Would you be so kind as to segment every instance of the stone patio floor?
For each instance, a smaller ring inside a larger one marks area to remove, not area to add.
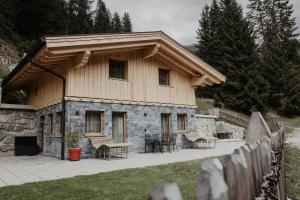
[[[136,168],[180,162],[216,156],[219,156],[232,153],[234,149],[243,145],[243,142],[230,142],[226,143],[217,143],[216,149],[182,149],[178,152],[170,153],[158,153],[154,154],[150,153],[144,154],[143,153],[137,154],[129,154],[127,159],[113,159],[109,161],[97,159],[83,159],[79,161],[74,161],[72,162],[67,160],[63,161],[59,160],[56,158],[48,157],[40,155],[36,156],[25,156],[17,157],[13,156],[7,157],[0,157],[0,187],[11,185],[18,185],[30,182],[34,182],[50,180],[72,177],[80,175],[89,175],[97,173],[132,168]]]

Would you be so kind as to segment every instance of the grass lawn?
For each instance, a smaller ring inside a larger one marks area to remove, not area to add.
[[[150,167],[134,169],[129,169],[86,176],[79,176],[72,178],[34,183],[30,183],[19,186],[11,186],[0,188],[0,200],[34,200],[36,199],[41,200],[71,200],[110,199],[126,199],[130,200],[137,199],[147,199],[149,191],[155,186],[159,184],[176,182],[179,186],[184,199],[195,199],[196,185],[196,179],[200,169],[202,160],[192,161],[172,164]]]
[[[288,197],[294,200],[300,200],[300,149],[290,146],[287,145],[286,148],[286,169],[287,187]]]

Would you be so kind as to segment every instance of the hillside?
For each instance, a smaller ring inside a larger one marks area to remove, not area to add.
[[[12,44],[0,39],[0,78],[3,78],[13,67],[20,59],[20,57],[16,47]]]

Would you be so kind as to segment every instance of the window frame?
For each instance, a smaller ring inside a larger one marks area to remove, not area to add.
[[[169,69],[159,68],[158,70],[158,74],[159,78],[158,76],[159,81],[159,85],[162,86],[170,86],[170,71]],[[166,84],[161,82],[162,79],[161,76],[162,73],[166,73],[167,77],[166,76],[167,80],[166,79],[167,83]]]
[[[91,135],[104,135],[104,111],[94,111],[88,110],[87,112],[86,110],[85,117],[85,134],[93,136]],[[88,124],[87,122],[89,113],[90,114],[98,114],[100,117],[100,132],[87,131],[88,129],[87,124]]]
[[[187,114],[183,113],[178,113],[177,116],[177,129],[179,132],[183,132],[187,131],[187,125],[188,123]],[[181,117],[183,117],[184,129],[180,129],[182,128],[178,126],[180,125],[179,123],[179,119],[183,120],[182,119]]]
[[[113,58],[109,58],[108,61],[108,78],[113,79],[125,81],[129,80],[128,79],[128,60],[125,60]],[[112,73],[111,69],[112,71],[111,65],[112,67],[111,62],[115,62],[124,63],[124,74],[123,78],[122,78],[115,76],[110,76],[112,75],[111,71]]]

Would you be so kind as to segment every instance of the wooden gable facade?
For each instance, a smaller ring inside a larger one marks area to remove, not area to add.
[[[146,33],[112,34],[96,35],[60,36],[53,36],[45,37],[35,52],[28,55],[4,82],[3,86],[5,90],[25,89],[28,94],[27,104],[35,106],[38,110],[61,102],[62,96],[62,80],[51,74],[36,66],[35,63],[62,76],[66,79],[65,100],[97,102],[150,105],[164,105],[190,107],[195,106],[195,98],[194,87],[218,84],[225,81],[225,77],[210,66],[189,52],[165,34],[162,32],[148,32]],[[126,70],[126,79],[122,80],[109,77],[109,59],[124,61],[127,63]],[[159,85],[159,69],[169,70],[169,85]]]

